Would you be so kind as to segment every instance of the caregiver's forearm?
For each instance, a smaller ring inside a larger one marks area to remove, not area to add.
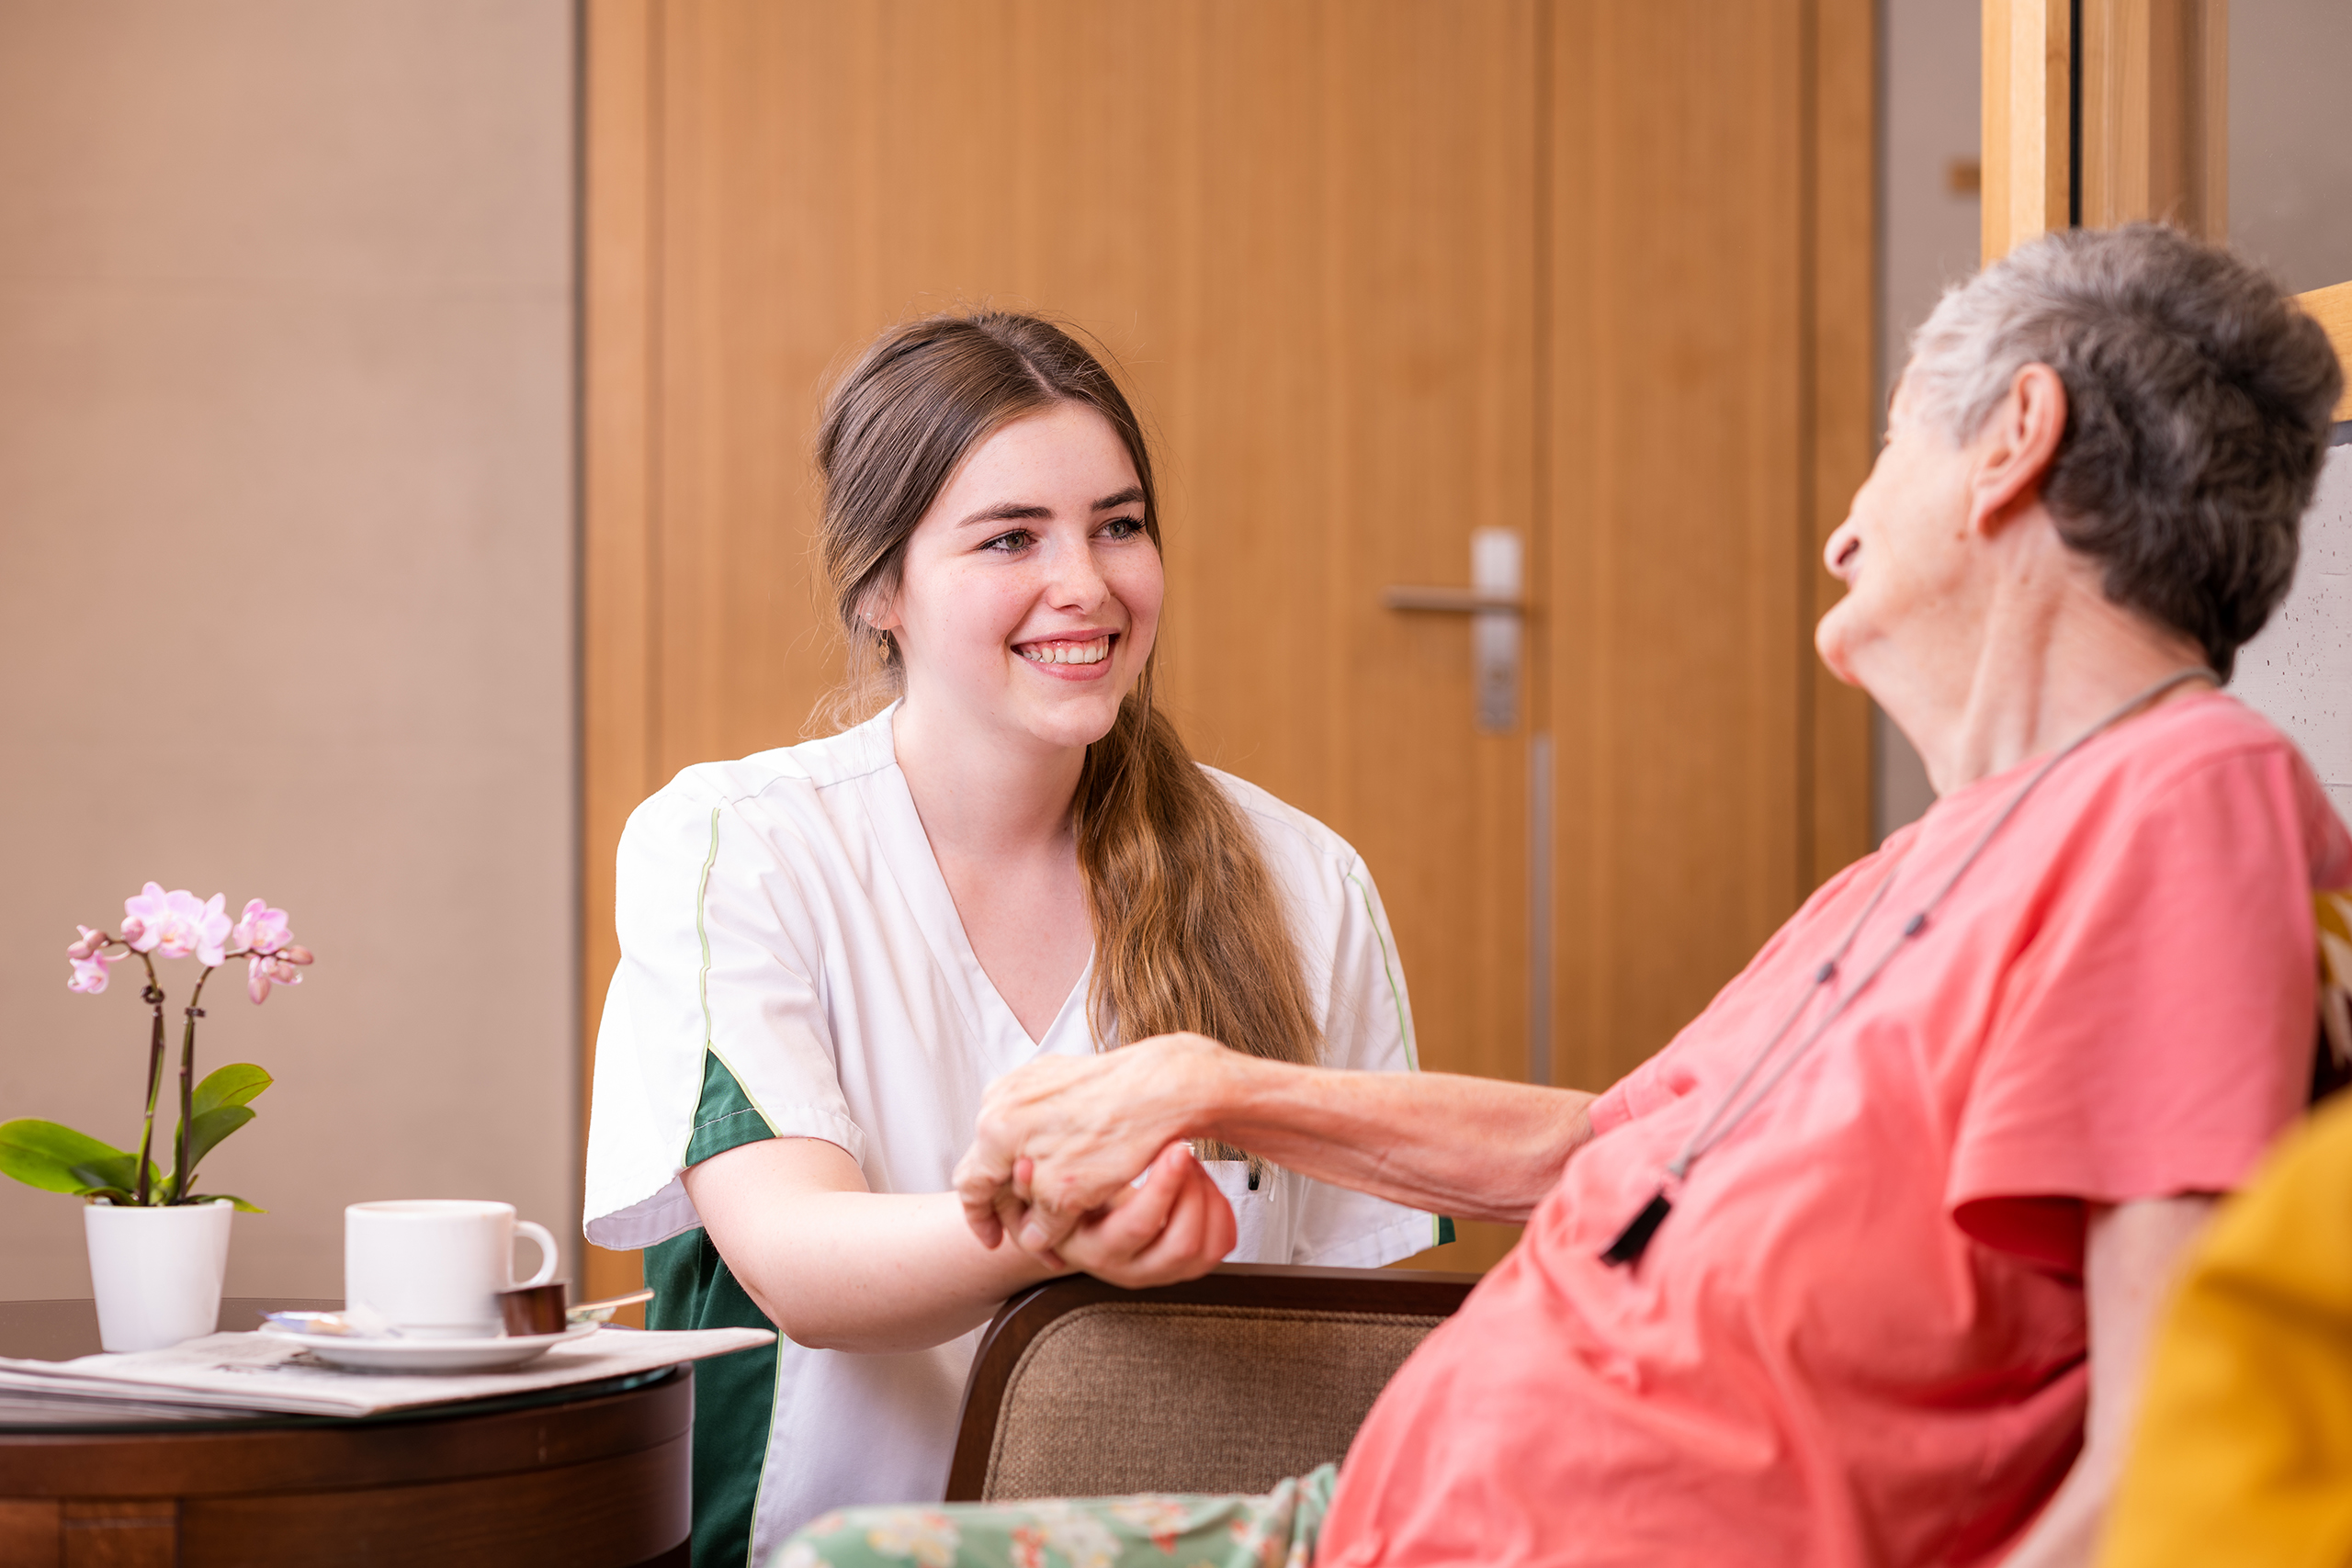
[[[1467,1219],[1523,1223],[1557,1180],[1569,1156],[1591,1136],[1588,1093],[1449,1074],[1341,1071],[1302,1067],[1224,1052],[1202,1063],[1209,1088],[1193,1136],[1220,1139],[1306,1176],[1419,1208]]]
[[[685,1172],[685,1184],[707,1231],[738,1281],[786,1337],[812,1348],[874,1352],[911,1351],[944,1343],[981,1324],[1012,1292],[1059,1271],[1010,1248],[988,1250],[978,1244],[953,1193],[910,1195],[871,1193],[848,1153],[819,1139],[771,1139],[719,1154]]]

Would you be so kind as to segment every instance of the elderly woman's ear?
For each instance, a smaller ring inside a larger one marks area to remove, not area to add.
[[[1972,534],[1990,538],[2040,502],[2042,484],[2053,462],[2067,424],[2067,398],[2063,381],[2050,366],[2031,362],[2017,370],[2009,390],[1968,445],[1973,448],[1968,529]]]

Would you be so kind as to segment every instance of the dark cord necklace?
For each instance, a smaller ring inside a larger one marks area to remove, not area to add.
[[[1764,1067],[1812,1003],[1816,991],[1833,983],[1865,923],[1885,897],[1901,866],[1891,866],[1836,946],[1816,968],[1781,1022],[1681,1145],[1655,1194],[1600,1256],[1605,1264],[1628,1267],[1639,1259],[1672,1209],[1671,1192],[1678,1190],[1698,1160],[1724,1142],[1779,1085],[1899,952],[1927,930],[1930,917],[2036,787],[2061,762],[2103,731],[2174,688],[2195,679],[2221,683],[2209,669],[2192,668],[2176,671],[2113,710],[2050,757],[2021,785],[1981,833],[1959,863],[1852,986],[1837,994],[1811,1030],[1764,1073]]]

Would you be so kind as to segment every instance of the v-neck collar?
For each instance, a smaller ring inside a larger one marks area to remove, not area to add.
[[[893,719],[899,705],[895,702],[868,722],[887,764],[874,771],[871,800],[879,852],[906,897],[936,961],[947,973],[961,979],[959,998],[972,1031],[1011,1063],[1045,1054],[1083,1054],[1091,1050],[1086,1003],[1094,956],[1091,951],[1075,983],[1041,1038],[1032,1039],[979,961],[930,843],[903,771],[896,761]]]

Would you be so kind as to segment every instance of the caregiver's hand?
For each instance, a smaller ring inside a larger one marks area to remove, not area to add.
[[[1057,1250],[1077,1264],[1063,1244],[1091,1214],[1126,1201],[1118,1195],[1171,1144],[1191,1134],[1190,1119],[1208,1098],[1204,1088],[1231,1052],[1201,1035],[1174,1034],[1144,1041],[1093,1057],[1045,1057],[1008,1074],[988,1089],[977,1121],[974,1143],[956,1168],[955,1181],[968,1224],[983,1244],[993,1248],[1010,1234],[1025,1251],[1048,1258]]]
[[[1171,1144],[1152,1161],[1141,1186],[1124,1188],[1112,1205],[1087,1217],[1067,1235],[1057,1251],[1066,1263],[1114,1284],[1133,1289],[1194,1279],[1211,1270],[1234,1248],[1237,1233],[1235,1217],[1221,1191],[1184,1143]]]

